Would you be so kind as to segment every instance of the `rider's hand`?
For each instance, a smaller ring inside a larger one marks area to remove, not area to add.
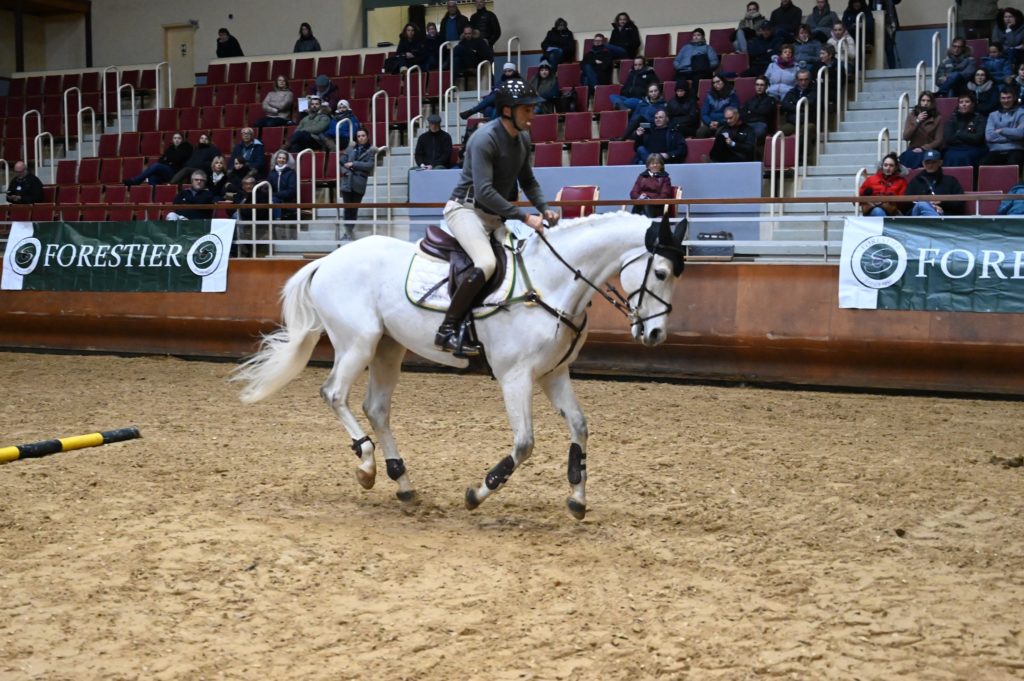
[[[541,215],[535,214],[531,214],[526,218],[525,223],[534,230],[539,233],[544,231],[543,219]]]
[[[544,211],[543,215],[543,219],[547,222],[549,227],[553,227],[557,224],[560,219],[560,213],[561,212],[549,209]]]

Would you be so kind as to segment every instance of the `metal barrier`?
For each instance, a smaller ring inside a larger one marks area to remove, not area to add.
[[[167,95],[166,100],[169,106],[173,101],[173,93],[171,92],[172,74],[170,62],[163,61],[156,64],[155,69],[155,106],[158,111],[163,107],[162,91],[161,84],[161,73],[162,67],[166,68],[167,74],[165,82],[166,82]]]
[[[816,106],[816,116],[817,138],[818,149],[822,149],[821,145],[827,143],[828,139],[828,133],[830,125],[829,120],[829,106],[828,97],[829,81],[830,77],[828,68],[823,66],[818,69],[816,81],[816,93],[817,97]]]
[[[443,101],[442,111],[442,120],[447,122],[448,118],[447,113],[450,101],[454,101],[459,93],[458,88],[454,84],[444,91]],[[457,143],[461,138],[461,118],[456,110],[455,123],[455,130],[456,134],[453,138],[453,142]]]
[[[300,151],[295,157],[296,187],[296,196],[297,200],[301,200],[301,188],[303,180],[301,159],[305,155],[311,155],[315,161],[315,152],[311,149],[306,148]],[[310,163],[311,167],[310,179],[311,195],[314,201],[316,200],[316,180],[317,176],[316,163]],[[297,230],[301,228],[301,212],[296,210],[296,219],[295,221]],[[312,216],[315,218],[315,208]]]
[[[120,72],[116,66],[108,66],[100,71],[101,99],[102,119],[104,128],[105,128],[110,115],[107,106],[106,73],[111,70],[116,74],[115,83],[115,92],[120,86]]]
[[[888,128],[884,127],[878,133],[876,145],[876,158],[881,159],[890,152],[890,133]],[[884,140],[884,147],[883,144],[883,138]]]
[[[784,155],[785,151],[785,141],[784,133],[780,130],[772,135],[770,144],[771,162],[769,169],[769,198],[780,198],[783,192],[782,189],[784,177],[785,161]],[[771,204],[770,209],[770,215],[775,216],[777,208],[775,204]]]
[[[438,73],[441,74],[444,70],[444,54],[446,50],[449,54],[450,85],[454,86],[456,78],[455,66],[454,49],[459,42],[455,41],[442,42],[438,49]],[[444,79],[439,77],[437,94],[439,102],[443,99],[446,91],[444,87]]]
[[[268,256],[274,256],[274,224],[273,209],[268,209],[267,214],[268,218],[265,222],[267,226],[268,242]],[[265,187],[268,199],[268,201],[272,201],[272,186],[268,180],[264,180],[254,185],[252,195],[255,206],[261,204],[255,204],[255,200],[261,188]],[[254,220],[250,223],[252,227],[253,253],[255,257],[255,242],[258,241],[256,233],[257,226],[265,221]]]
[[[43,140],[48,138],[50,145],[50,184],[54,183],[56,173],[55,156],[55,145],[54,136],[45,130],[36,135],[33,141],[33,148],[35,160],[35,164],[36,176],[40,175],[40,167],[43,154]]]
[[[129,91],[129,99],[131,103],[131,119],[134,123],[136,120],[135,93],[135,88],[129,83],[125,83],[118,86],[116,99],[117,109],[117,125],[119,140],[122,133],[122,92],[126,87]]]
[[[63,94],[63,104],[62,113],[64,129],[65,149],[65,155],[70,154],[70,135],[69,116],[68,95],[73,92],[77,93],[78,100],[76,110],[82,109],[82,93],[79,87],[72,87],[65,90]],[[84,133],[80,121],[78,124],[79,148],[79,158],[81,158],[81,148]],[[93,123],[93,133],[95,136],[95,126]]]
[[[908,116],[911,109],[909,101],[909,93],[903,92],[900,96],[898,101],[897,142],[897,150],[900,152],[904,151],[906,142],[903,137],[905,121]]]
[[[855,177],[854,190],[854,195],[859,195],[860,188],[866,178],[868,173],[868,169],[863,167],[858,170]]]
[[[388,153],[388,146],[377,147],[374,163],[378,166],[377,159],[382,153],[386,155],[386,163],[385,165],[387,177],[386,188],[388,208],[386,208],[388,222],[393,219],[393,208],[389,206],[392,202],[391,161],[392,155]],[[374,172],[373,195],[375,205],[379,202],[379,173]],[[376,234],[377,223],[378,219],[378,208],[374,206],[372,212],[374,224],[372,233]]]
[[[516,65],[516,70],[521,73],[521,42],[519,36],[511,36],[507,43],[507,61],[512,62],[512,49],[513,43],[515,43],[516,49],[516,58],[514,62]]]
[[[940,33],[937,31],[933,33],[931,40],[931,73],[932,81],[926,89],[935,91],[935,80],[942,57],[941,52],[941,44]]]
[[[836,99],[836,109],[837,121],[844,120],[847,107],[847,101],[844,95],[844,89],[846,79],[845,74],[849,72],[848,67],[849,56],[845,41],[841,41],[837,43],[837,66]]]
[[[3,187],[6,188],[10,183],[10,168],[8,162],[4,159],[0,159],[0,164],[3,168],[4,176]]]
[[[90,115],[90,127],[93,131],[92,140],[92,156],[97,156],[97,137],[95,133],[96,127],[96,111],[91,107],[81,107],[76,114],[76,119],[79,132],[78,159],[80,163],[84,155],[84,147],[85,145],[83,133],[84,127],[84,114],[87,110]]]
[[[919,100],[921,92],[927,89],[927,69],[925,61],[921,60],[917,65],[915,69],[915,90],[914,101],[917,102]]]
[[[374,146],[380,146],[377,136],[378,110],[378,99],[383,98],[384,102],[384,106],[383,115],[385,127],[385,135],[388,135],[390,128],[390,121],[389,96],[387,92],[383,90],[377,90],[371,98],[371,144]]]
[[[481,100],[485,94],[482,89],[483,84],[487,82],[487,92],[489,93],[493,86],[494,72],[493,62],[485,60],[478,63],[476,69],[477,101]],[[485,69],[487,72],[486,80],[482,74]]]
[[[855,22],[855,52],[856,50],[854,81],[855,99],[864,88],[866,81],[866,14],[862,12],[857,15]]]
[[[947,34],[946,47],[949,48],[956,34],[958,18],[958,8],[956,2],[950,5],[947,11],[947,19],[946,24]]]
[[[806,179],[809,154],[808,149],[809,101],[805,95],[798,100],[795,112],[795,120],[794,171],[793,196],[795,197],[802,183],[802,179]]]
[[[422,110],[422,98],[424,82],[422,69],[417,65],[412,65],[406,71],[405,104],[406,102],[407,141],[410,148],[410,163],[414,166],[413,155],[411,150],[414,145],[415,134],[415,124],[419,121],[423,121]],[[418,95],[417,100],[420,104],[418,112],[413,117],[413,97],[410,93],[415,92],[412,88],[412,76],[415,71],[417,78],[417,86],[415,90]]]
[[[28,131],[28,120],[34,114],[38,122],[38,131],[43,131],[42,117],[41,112],[37,109],[32,109],[22,113],[22,159],[27,162],[29,159],[28,150],[29,152],[28,142],[29,138]],[[36,161],[38,165],[38,159]]]

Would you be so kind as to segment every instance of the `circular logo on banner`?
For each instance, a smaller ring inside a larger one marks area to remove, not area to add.
[[[222,241],[216,234],[208,234],[196,240],[188,252],[186,258],[189,269],[196,275],[202,277],[208,276],[217,270],[224,256],[224,246]]]
[[[892,237],[884,236],[873,236],[862,241],[853,251],[851,258],[851,268],[856,279],[864,286],[874,289],[882,289],[893,285],[901,279],[907,267],[907,253],[902,243]]]
[[[42,247],[40,241],[34,237],[28,237],[18,242],[13,248],[10,260],[13,271],[19,275],[24,276],[31,274],[36,267],[40,258],[42,251]]]

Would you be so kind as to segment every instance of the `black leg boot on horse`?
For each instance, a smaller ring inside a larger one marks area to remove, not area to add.
[[[451,297],[451,302],[442,324],[439,328],[435,337],[435,344],[437,348],[461,358],[479,356],[481,347],[469,342],[469,338],[466,320],[471,310],[474,300],[483,288],[487,281],[482,269],[473,267]]]

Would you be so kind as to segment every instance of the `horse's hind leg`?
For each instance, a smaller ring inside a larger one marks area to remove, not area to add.
[[[374,456],[374,445],[349,409],[348,400],[352,384],[370,362],[377,340],[365,343],[350,342],[342,349],[335,343],[336,352],[334,365],[320,392],[323,399],[335,413],[352,439],[352,448],[356,456],[360,458],[360,463],[355,474],[361,486],[366,489],[373,488],[376,472]]]
[[[496,464],[486,475],[482,484],[478,488],[468,487],[465,494],[465,504],[470,511],[479,506],[489,495],[502,487],[516,468],[531,455],[534,445],[532,421],[532,381],[528,375],[501,379],[505,405],[513,432],[514,442],[512,452]]]
[[[400,375],[401,363],[405,354],[405,348],[391,338],[384,336],[378,344],[376,353],[371,362],[367,392],[363,405],[363,410],[372,426],[385,456],[388,476],[398,484],[397,498],[405,503],[416,499],[416,493],[409,479],[404,462],[399,455],[396,442],[390,427],[391,399]]]
[[[582,520],[586,513],[586,498],[585,489],[587,476],[586,461],[588,430],[586,418],[580,406],[572,386],[568,369],[566,368],[550,374],[541,380],[541,386],[549,400],[565,420],[570,432],[571,442],[569,451],[567,476],[571,489],[571,495],[565,500],[569,511],[577,520]]]

